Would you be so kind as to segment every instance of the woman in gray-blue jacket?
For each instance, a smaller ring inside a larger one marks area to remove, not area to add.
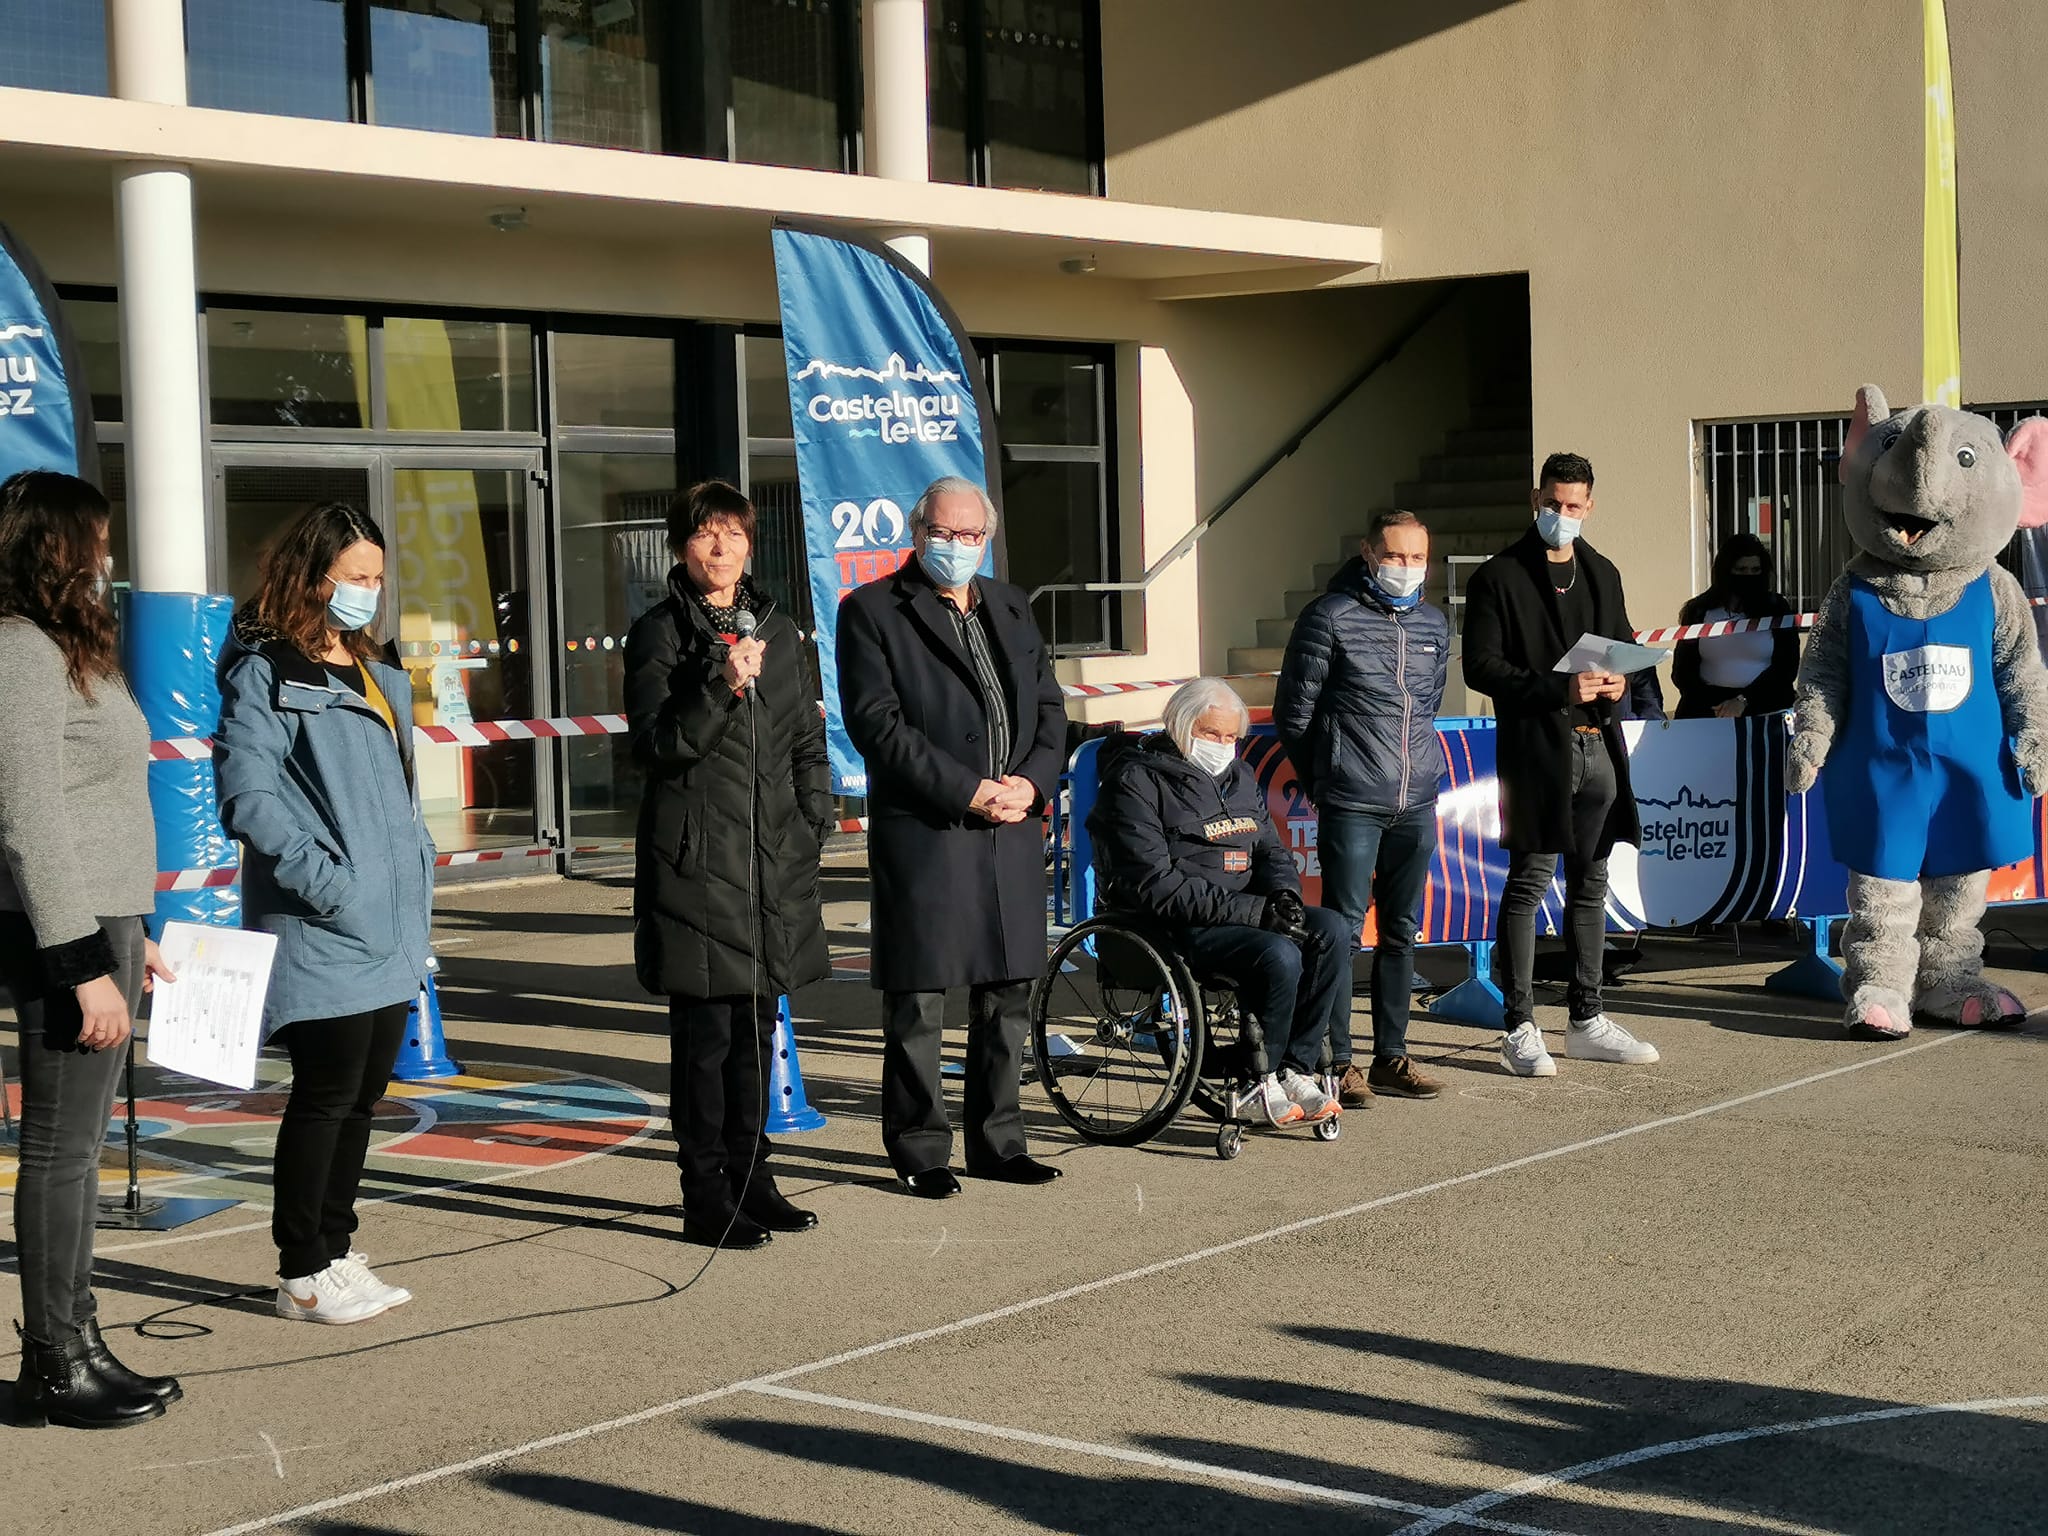
[[[242,845],[244,923],[278,936],[264,1030],[286,1048],[294,1071],[275,1151],[273,1234],[279,1253],[279,1316],[326,1324],[361,1321],[410,1299],[409,1291],[378,1281],[352,1243],[355,1199],[369,1144],[372,1111],[386,1090],[413,1003],[427,976],[434,851],[420,812],[411,742],[411,685],[370,634],[381,602],[386,548],[376,524],[352,507],[332,502],[309,510],[265,552],[257,595],[237,612],[221,666],[222,714],[213,749],[222,823]]]

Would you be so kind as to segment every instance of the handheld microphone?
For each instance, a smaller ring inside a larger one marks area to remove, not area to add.
[[[734,621],[734,629],[737,638],[741,640],[752,638],[757,630],[757,618],[751,610],[742,609],[737,612]],[[751,697],[754,691],[754,681],[750,680],[741,691],[745,695]]]

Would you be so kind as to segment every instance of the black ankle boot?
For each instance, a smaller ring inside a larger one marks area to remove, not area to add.
[[[166,1404],[154,1396],[129,1391],[104,1378],[93,1367],[83,1335],[76,1334],[61,1343],[50,1344],[22,1335],[23,1352],[21,1374],[15,1385],[16,1422],[29,1428],[51,1424],[80,1429],[111,1429],[137,1424],[162,1415]]]
[[[154,1377],[141,1375],[129,1369],[116,1358],[106,1343],[95,1319],[81,1326],[80,1333],[86,1344],[88,1359],[101,1377],[120,1389],[154,1398],[168,1406],[182,1399],[182,1389],[177,1380],[168,1376]]]
[[[781,1194],[772,1177],[757,1174],[738,1202],[743,1215],[751,1218],[772,1232],[793,1233],[811,1230],[818,1226],[818,1218],[814,1212],[796,1207]]]

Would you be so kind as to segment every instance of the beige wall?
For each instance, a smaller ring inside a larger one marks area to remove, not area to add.
[[[1530,273],[1536,446],[1586,452],[1600,470],[1598,542],[1623,553],[1638,621],[1671,615],[1694,583],[1690,423],[1702,419],[1843,410],[1866,378],[1905,398],[1919,391],[1921,7],[1908,0],[1452,0],[1434,6],[1318,0],[1251,6],[1236,0],[1105,0],[1104,33],[1108,184],[1112,197],[1382,226],[1387,279],[1525,270]],[[1949,0],[1960,136],[1965,396],[1983,401],[2048,398],[2048,50],[2048,7],[2037,0]]]

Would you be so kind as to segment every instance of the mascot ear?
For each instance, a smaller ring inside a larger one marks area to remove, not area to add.
[[[2019,470],[2023,495],[2018,527],[2032,528],[2048,525],[2048,418],[2037,416],[2020,422],[2007,437],[2006,448]]]
[[[1891,411],[1879,386],[1866,384],[1858,388],[1856,403],[1851,415],[1848,433],[1838,465],[1838,480],[1846,485],[1849,462],[1875,426],[1889,418]]]

